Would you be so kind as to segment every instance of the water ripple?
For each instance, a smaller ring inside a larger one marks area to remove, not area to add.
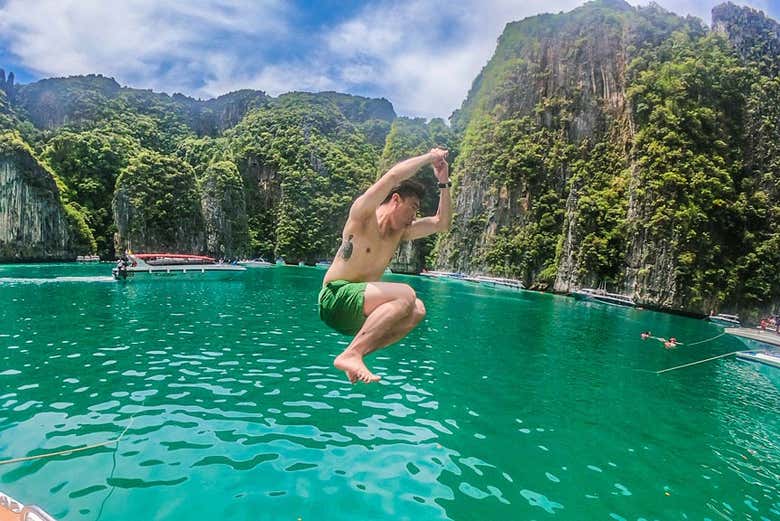
[[[402,342],[369,358],[370,366],[384,375],[379,385],[352,385],[331,365],[333,357],[347,345],[345,338],[326,330],[317,319],[315,297],[323,273],[303,268],[278,268],[226,285],[162,282],[152,285],[84,284],[74,291],[76,281],[37,283],[1,283],[0,340],[0,458],[40,454],[114,439],[134,419],[117,448],[106,446],[0,469],[1,487],[19,498],[42,504],[64,521],[100,515],[104,519],[239,518],[261,510],[268,519],[531,519],[550,514],[574,520],[585,507],[592,518],[636,519],[687,518],[773,518],[779,510],[780,454],[777,415],[780,393],[763,375],[749,367],[725,360],[664,379],[640,376],[626,367],[665,367],[692,360],[700,353],[654,351],[646,344],[630,342],[640,330],[676,330],[694,339],[712,336],[707,325],[678,317],[577,305],[567,299],[531,294],[497,296],[462,284],[435,285],[405,277],[426,302],[430,317]],[[705,348],[736,351],[720,339]]]

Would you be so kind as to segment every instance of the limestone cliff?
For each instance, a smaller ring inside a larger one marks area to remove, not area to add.
[[[425,153],[433,147],[443,147],[450,151],[449,159],[450,163],[457,158],[457,142],[455,134],[439,119],[434,119],[429,122],[419,118],[414,119],[401,117],[394,121],[387,137],[379,164],[377,176],[381,176],[397,162],[407,158]],[[417,274],[425,268],[427,258],[431,253],[436,240],[436,236],[432,236],[402,243],[391,262],[390,268],[393,272]],[[430,165],[420,170],[414,178],[424,187],[425,194],[420,207],[421,216],[435,215],[439,204],[440,192],[437,186],[437,181]]]
[[[714,9],[716,31],[710,31],[697,19],[679,17],[654,5],[637,9],[620,0],[596,0],[568,13],[538,16],[506,25],[493,57],[476,79],[462,107],[452,115],[453,126],[464,134],[455,171],[457,194],[455,226],[439,244],[437,265],[443,269],[520,277],[531,287],[561,291],[606,283],[609,289],[634,296],[642,305],[702,314],[718,308],[773,311],[780,299],[780,281],[759,266],[775,264],[780,254],[776,239],[780,153],[774,145],[780,107],[776,98],[777,24],[754,10],[727,5]]]
[[[224,161],[209,165],[200,179],[201,205],[205,224],[206,246],[207,253],[218,257],[229,258],[246,257],[249,253],[249,241],[245,195],[242,178],[233,162]]]
[[[113,205],[114,218],[117,230],[116,241],[116,251],[124,251],[128,249],[139,252],[170,251],[178,253],[204,253],[206,249],[201,197],[196,176],[192,168],[182,161],[172,157],[146,151],[135,158],[119,175]]]
[[[85,229],[83,218],[76,209],[63,204],[57,184],[52,174],[36,160],[30,148],[12,133],[0,134],[0,262],[72,260],[78,255],[90,254],[94,251],[94,241]]]
[[[608,141],[624,156],[633,130],[626,98],[626,67],[639,48],[651,46],[685,22],[657,8],[637,9],[620,0],[591,2],[569,13],[541,15],[507,25],[492,59],[479,75],[462,107],[452,117],[454,127],[463,129],[465,135],[459,163],[455,165],[458,188],[457,218],[450,237],[440,245],[440,267],[454,270],[519,276],[536,288],[555,287],[559,292],[591,283],[601,275],[619,276],[611,265],[589,270],[582,241],[589,240],[588,249],[602,237],[588,237],[602,222],[591,222],[589,227],[582,227],[580,198],[611,184],[625,169],[625,157],[598,166],[609,170],[599,175],[584,167],[593,155],[593,144]],[[607,217],[590,212],[597,221]],[[597,176],[599,185],[594,187],[590,180]]]

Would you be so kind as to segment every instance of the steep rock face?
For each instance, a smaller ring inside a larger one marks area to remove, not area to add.
[[[175,253],[205,253],[204,221],[201,206],[201,196],[195,175],[191,167],[179,159],[150,152],[146,152],[133,159],[127,168],[123,169],[118,179],[113,205],[114,216],[117,229],[116,251],[120,252],[128,249],[138,252],[167,251]]]
[[[4,69],[0,68],[0,88],[6,95],[8,100],[12,101],[16,98],[17,85],[15,85],[15,77],[13,72],[9,72],[7,76]]]
[[[727,38],[748,68],[758,72],[748,92],[744,117],[744,166],[740,182],[744,188],[739,204],[751,210],[745,226],[748,230],[745,251],[738,261],[736,282],[730,295],[723,304],[727,310],[739,313],[743,318],[756,322],[761,318],[780,311],[780,278],[777,274],[777,267],[780,263],[780,24],[756,10],[727,3],[713,9],[713,29]]]
[[[730,311],[764,308],[766,314],[772,312],[780,295],[779,279],[760,267],[775,263],[780,251],[773,240],[771,217],[780,205],[768,179],[777,176],[778,150],[763,137],[773,135],[779,98],[765,95],[775,89],[765,73],[772,70],[775,56],[763,54],[778,40],[769,28],[776,26],[749,9],[722,6],[713,10],[721,30],[699,38],[693,33],[673,36],[648,55],[653,57],[632,82],[631,93],[636,131],[632,152],[633,166],[628,219],[629,247],[627,256],[626,284],[642,304],[704,314],[724,306]],[[718,13],[728,13],[728,23],[718,20]]]
[[[236,125],[250,110],[261,106],[270,99],[263,92],[251,90],[240,90],[223,95],[216,98],[204,101],[197,101],[180,94],[174,94],[173,99],[183,105],[190,115],[188,119],[191,126],[198,135],[204,135],[215,136]]]
[[[76,238],[69,222],[68,214],[60,199],[60,192],[51,174],[39,164],[28,149],[20,143],[5,137],[0,140],[0,262],[10,262],[26,260],[73,260],[77,255],[89,253],[88,249],[75,247]]]
[[[276,210],[281,201],[282,195],[281,183],[282,179],[274,167],[262,157],[252,153],[248,154],[238,160],[237,166],[243,181],[246,197],[245,209],[249,225],[255,232],[250,239],[250,251],[252,255],[258,255],[270,260],[274,260],[276,239]]]
[[[465,129],[464,144],[456,171],[458,190],[454,231],[440,246],[440,266],[450,269],[521,276],[532,285],[565,291],[597,276],[580,267],[581,241],[584,237],[578,224],[580,187],[589,184],[588,174],[574,167],[592,154],[592,143],[612,139],[626,143],[631,137],[630,113],[626,100],[626,67],[641,37],[645,46],[658,36],[653,10],[638,11],[622,1],[591,2],[571,13],[539,16],[508,24],[498,43],[496,53],[477,78],[462,108],[453,115],[453,126]],[[549,214],[555,222],[540,222],[540,205],[550,206]],[[617,177],[622,170],[619,160],[607,177]],[[562,264],[557,268],[552,260],[556,250]],[[581,176],[580,182],[571,182],[574,175]],[[487,139],[493,146],[480,143]]]
[[[762,73],[768,76],[776,76],[780,71],[780,24],[774,20],[766,17],[764,13],[750,8],[739,7],[730,2],[715,7],[712,11],[713,30],[726,35],[743,60],[758,65]]]
[[[233,258],[246,256],[248,252],[249,240],[247,223],[246,204],[242,180],[235,165],[231,162],[223,161],[209,166],[200,179],[202,212],[204,217],[207,253],[221,257]]]
[[[457,142],[454,133],[439,119],[434,119],[429,122],[419,118],[413,119],[401,117],[395,120],[390,129],[379,164],[378,176],[382,175],[396,163],[407,158],[423,154],[436,146],[446,148],[451,152],[447,161],[451,162],[457,158]],[[402,243],[391,262],[390,270],[400,273],[419,273],[426,265],[426,259],[434,247],[436,237],[432,236]],[[435,215],[439,204],[440,194],[432,167],[426,166],[420,170],[413,179],[421,184],[425,194],[420,206],[421,217]]]
[[[377,149],[368,142],[357,125],[345,117],[340,104],[345,99],[326,94],[290,93],[279,97],[267,106],[252,112],[230,132],[232,155],[244,181],[247,197],[247,209],[252,254],[269,258],[282,257],[288,262],[314,264],[317,260],[332,258],[338,248],[341,229],[354,198],[366,188],[376,167]]]
[[[730,44],[693,19],[678,17],[655,6],[636,8],[618,0],[589,2],[569,13],[534,17],[507,26],[493,58],[479,75],[461,109],[452,116],[453,125],[465,133],[456,168],[456,220],[451,233],[438,246],[438,265],[446,269],[521,277],[530,287],[563,291],[606,283],[609,290],[632,294],[641,304],[702,314],[731,302],[734,307],[773,299],[778,285],[756,268],[780,255],[770,232],[774,226],[766,216],[777,214],[774,157],[770,136],[777,102],[757,93],[775,92],[774,79],[754,76],[758,68],[744,56],[747,51],[772,54],[775,26],[753,12],[732,14],[724,28],[746,63],[741,66]],[[748,272],[761,273],[746,283]],[[740,27],[743,22],[761,27]]]
[[[44,129],[54,129],[68,123],[75,123],[96,118],[109,99],[115,98],[121,88],[115,80],[98,75],[89,75],[69,78],[58,78],[46,79],[27,85],[18,86],[17,102],[26,112],[36,127]]]

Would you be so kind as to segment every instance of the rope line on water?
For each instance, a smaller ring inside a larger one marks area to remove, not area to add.
[[[83,451],[119,442],[133,423],[133,417],[131,417],[129,422],[118,438],[111,440],[81,447],[37,455],[4,460],[0,461],[0,465],[4,465],[52,457],[60,455]]]
[[[733,352],[727,353],[699,361],[681,365],[661,370],[656,372],[656,374],[659,374],[678,369],[695,365],[717,359],[736,354],[745,351],[735,351]]]
[[[687,344],[688,347],[699,344],[711,341],[716,339],[726,334],[726,332],[725,331],[714,337],[700,341],[695,342]]]

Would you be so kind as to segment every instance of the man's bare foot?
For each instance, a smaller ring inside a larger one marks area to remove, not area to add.
[[[356,383],[358,380],[367,383],[377,382],[381,377],[372,373],[364,363],[362,357],[358,354],[346,350],[337,357],[334,361],[334,366],[338,369],[344,371],[352,383]]]

